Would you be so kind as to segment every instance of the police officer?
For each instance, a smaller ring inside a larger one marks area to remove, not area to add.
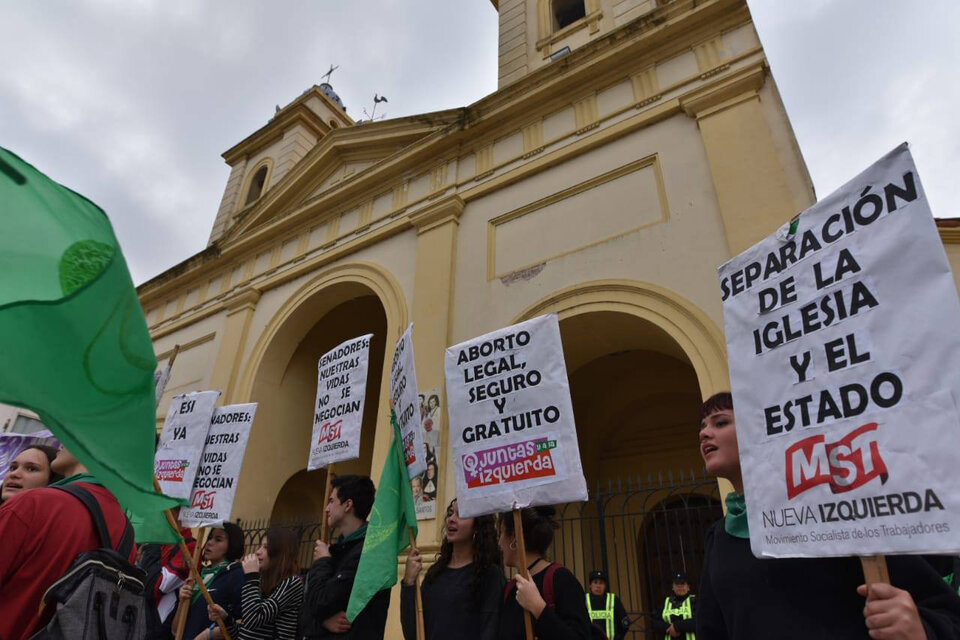
[[[695,596],[690,593],[689,577],[683,572],[676,572],[672,580],[672,595],[667,597],[659,618],[654,618],[653,625],[655,630],[663,633],[672,638],[681,638],[685,640],[695,640],[696,623],[695,625],[696,603]]]
[[[595,570],[589,574],[589,591],[586,595],[587,610],[593,624],[599,628],[609,640],[623,640],[630,626],[631,622],[619,597],[612,593],[608,592],[608,579],[606,573],[601,570]]]

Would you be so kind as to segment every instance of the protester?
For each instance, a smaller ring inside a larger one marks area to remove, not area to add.
[[[672,580],[672,595],[667,597],[659,616],[655,617],[653,621],[654,630],[673,638],[683,638],[687,640],[695,640],[697,600],[690,590],[689,578],[685,572],[676,572]]]
[[[304,604],[300,620],[300,631],[304,638],[311,640],[330,638],[342,638],[361,640],[383,640],[391,590],[385,589],[377,593],[351,623],[345,616],[367,529],[366,519],[373,505],[375,494],[373,482],[366,476],[346,475],[333,478],[331,495],[325,508],[329,525],[340,533],[336,543],[330,545],[321,539],[315,544],[314,561],[308,573]]]
[[[53,471],[51,466],[58,453],[56,448],[46,445],[34,444],[29,446],[19,453],[10,464],[8,471],[0,487],[0,504],[29,489],[42,488],[62,479],[61,475]]]
[[[167,640],[172,637],[172,620],[176,612],[179,591],[189,576],[189,567],[179,544],[150,544],[141,545],[137,564],[144,570],[146,576],[144,589],[147,606],[146,613],[146,633],[145,640]],[[192,534],[192,529],[182,527],[179,532],[186,544],[189,553],[193,555],[197,543]],[[179,518],[179,506],[172,509],[174,520]]]
[[[554,519],[555,509],[552,505],[521,509],[521,515],[527,567],[531,580],[519,575],[506,586],[498,636],[502,640],[522,640],[525,636],[524,610],[532,615],[535,635],[540,640],[587,640],[592,637],[593,627],[587,613],[583,587],[572,573],[561,565],[549,562],[544,557],[552,543],[557,524]],[[499,543],[505,565],[521,569],[521,563],[512,511],[500,515],[499,526]]]
[[[269,529],[256,553],[248,555],[241,561],[245,577],[241,595],[241,612],[242,624],[238,625],[234,619],[229,627],[231,636],[240,640],[295,640],[304,589],[298,566],[299,537],[292,529],[276,527]],[[226,612],[220,605],[209,606],[209,616],[212,621],[229,619]]]
[[[39,608],[43,595],[52,584],[63,576],[80,553],[101,547],[101,542],[89,512],[80,500],[55,486],[76,485],[92,494],[102,509],[108,532],[115,546],[119,545],[129,521],[113,494],[100,484],[66,448],[62,447],[51,465],[51,470],[65,478],[47,488],[39,488],[24,492],[0,506],[0,537],[4,550],[0,555],[0,637],[4,640],[20,640],[29,637],[48,623],[54,612],[54,607],[46,607],[41,615]],[[134,547],[128,559],[132,564],[137,554]]]
[[[214,602],[222,608],[228,630],[235,617],[239,617],[241,612],[241,592],[244,582],[244,572],[238,560],[243,556],[243,531],[235,524],[226,521],[222,527],[212,528],[203,549],[202,558],[207,564],[201,570],[201,577]],[[209,620],[208,606],[199,587],[190,577],[179,591],[179,598],[189,600],[183,638],[187,640],[212,640],[222,638],[219,628]],[[172,622],[172,627],[176,629],[178,611]]]
[[[708,473],[728,479],[736,490],[726,497],[727,515],[708,530],[696,625],[697,640],[734,640],[773,637],[784,640],[819,638],[841,639],[866,637],[899,640],[960,638],[960,601],[926,561],[916,556],[886,556],[892,584],[874,584],[866,589],[858,557],[783,559],[758,559],[751,553],[732,396],[726,392],[714,395],[701,405],[700,448]]]
[[[594,626],[604,633],[605,637],[609,640],[622,640],[631,626],[631,622],[619,597],[608,590],[609,581],[606,573],[601,570],[594,570],[589,577],[589,591],[586,595],[586,602],[588,614]]]
[[[447,507],[444,523],[444,535],[437,560],[427,571],[421,586],[425,640],[440,640],[451,638],[466,640],[496,640],[505,579],[500,568],[500,554],[494,515],[488,515],[475,518],[460,518],[456,498]],[[422,569],[422,556],[417,548],[408,555],[401,593],[401,619],[405,640],[416,640],[416,590],[417,579]]]

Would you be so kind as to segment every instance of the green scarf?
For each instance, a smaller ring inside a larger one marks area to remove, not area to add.
[[[224,560],[216,564],[201,568],[200,571],[201,577],[204,583],[208,588],[217,577],[227,569],[230,563]],[[199,586],[195,584],[191,600],[191,605],[197,601],[202,596]]]
[[[79,473],[60,480],[49,485],[54,487],[65,486],[78,482],[93,484],[103,486],[92,474],[86,473]]]
[[[747,515],[744,496],[742,493],[731,492],[726,495],[725,502],[727,510],[724,522],[724,527],[727,533],[735,537],[743,539],[749,539],[749,532]]]

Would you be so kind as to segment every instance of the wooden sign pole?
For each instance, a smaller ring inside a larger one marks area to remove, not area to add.
[[[416,601],[416,636],[417,640],[425,640],[425,629],[423,615],[423,609],[422,594],[420,588],[419,575],[415,583]],[[412,551],[417,549],[417,541],[412,527],[408,527]]]
[[[519,557],[519,573],[526,579],[531,579],[527,563],[522,521],[521,510],[513,509],[514,527],[514,533],[516,538],[517,550]],[[526,640],[534,640],[532,617],[529,611],[524,608],[524,623],[526,636]]]
[[[329,545],[331,533],[326,508],[332,494],[332,481],[334,477],[334,464],[332,463],[326,467],[326,475],[322,516],[321,517],[321,532],[320,539]]]
[[[886,559],[884,555],[879,555],[875,556],[860,556],[866,584],[868,588],[872,584],[880,583],[889,584],[890,580]]]
[[[190,598],[180,598],[177,611],[175,618],[176,623],[175,628],[175,640],[182,640],[189,609]],[[208,533],[208,529],[199,529],[197,542],[193,556],[193,564],[198,565],[200,561],[203,547],[206,542],[206,538],[205,534]]]

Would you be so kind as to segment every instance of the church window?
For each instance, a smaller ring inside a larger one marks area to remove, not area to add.
[[[586,13],[585,4],[585,0],[552,0],[552,11],[554,23],[554,30],[559,30],[585,17]]]
[[[244,206],[248,205],[259,198],[263,190],[266,179],[268,167],[266,166],[261,166],[256,172],[251,180],[246,200]]]

